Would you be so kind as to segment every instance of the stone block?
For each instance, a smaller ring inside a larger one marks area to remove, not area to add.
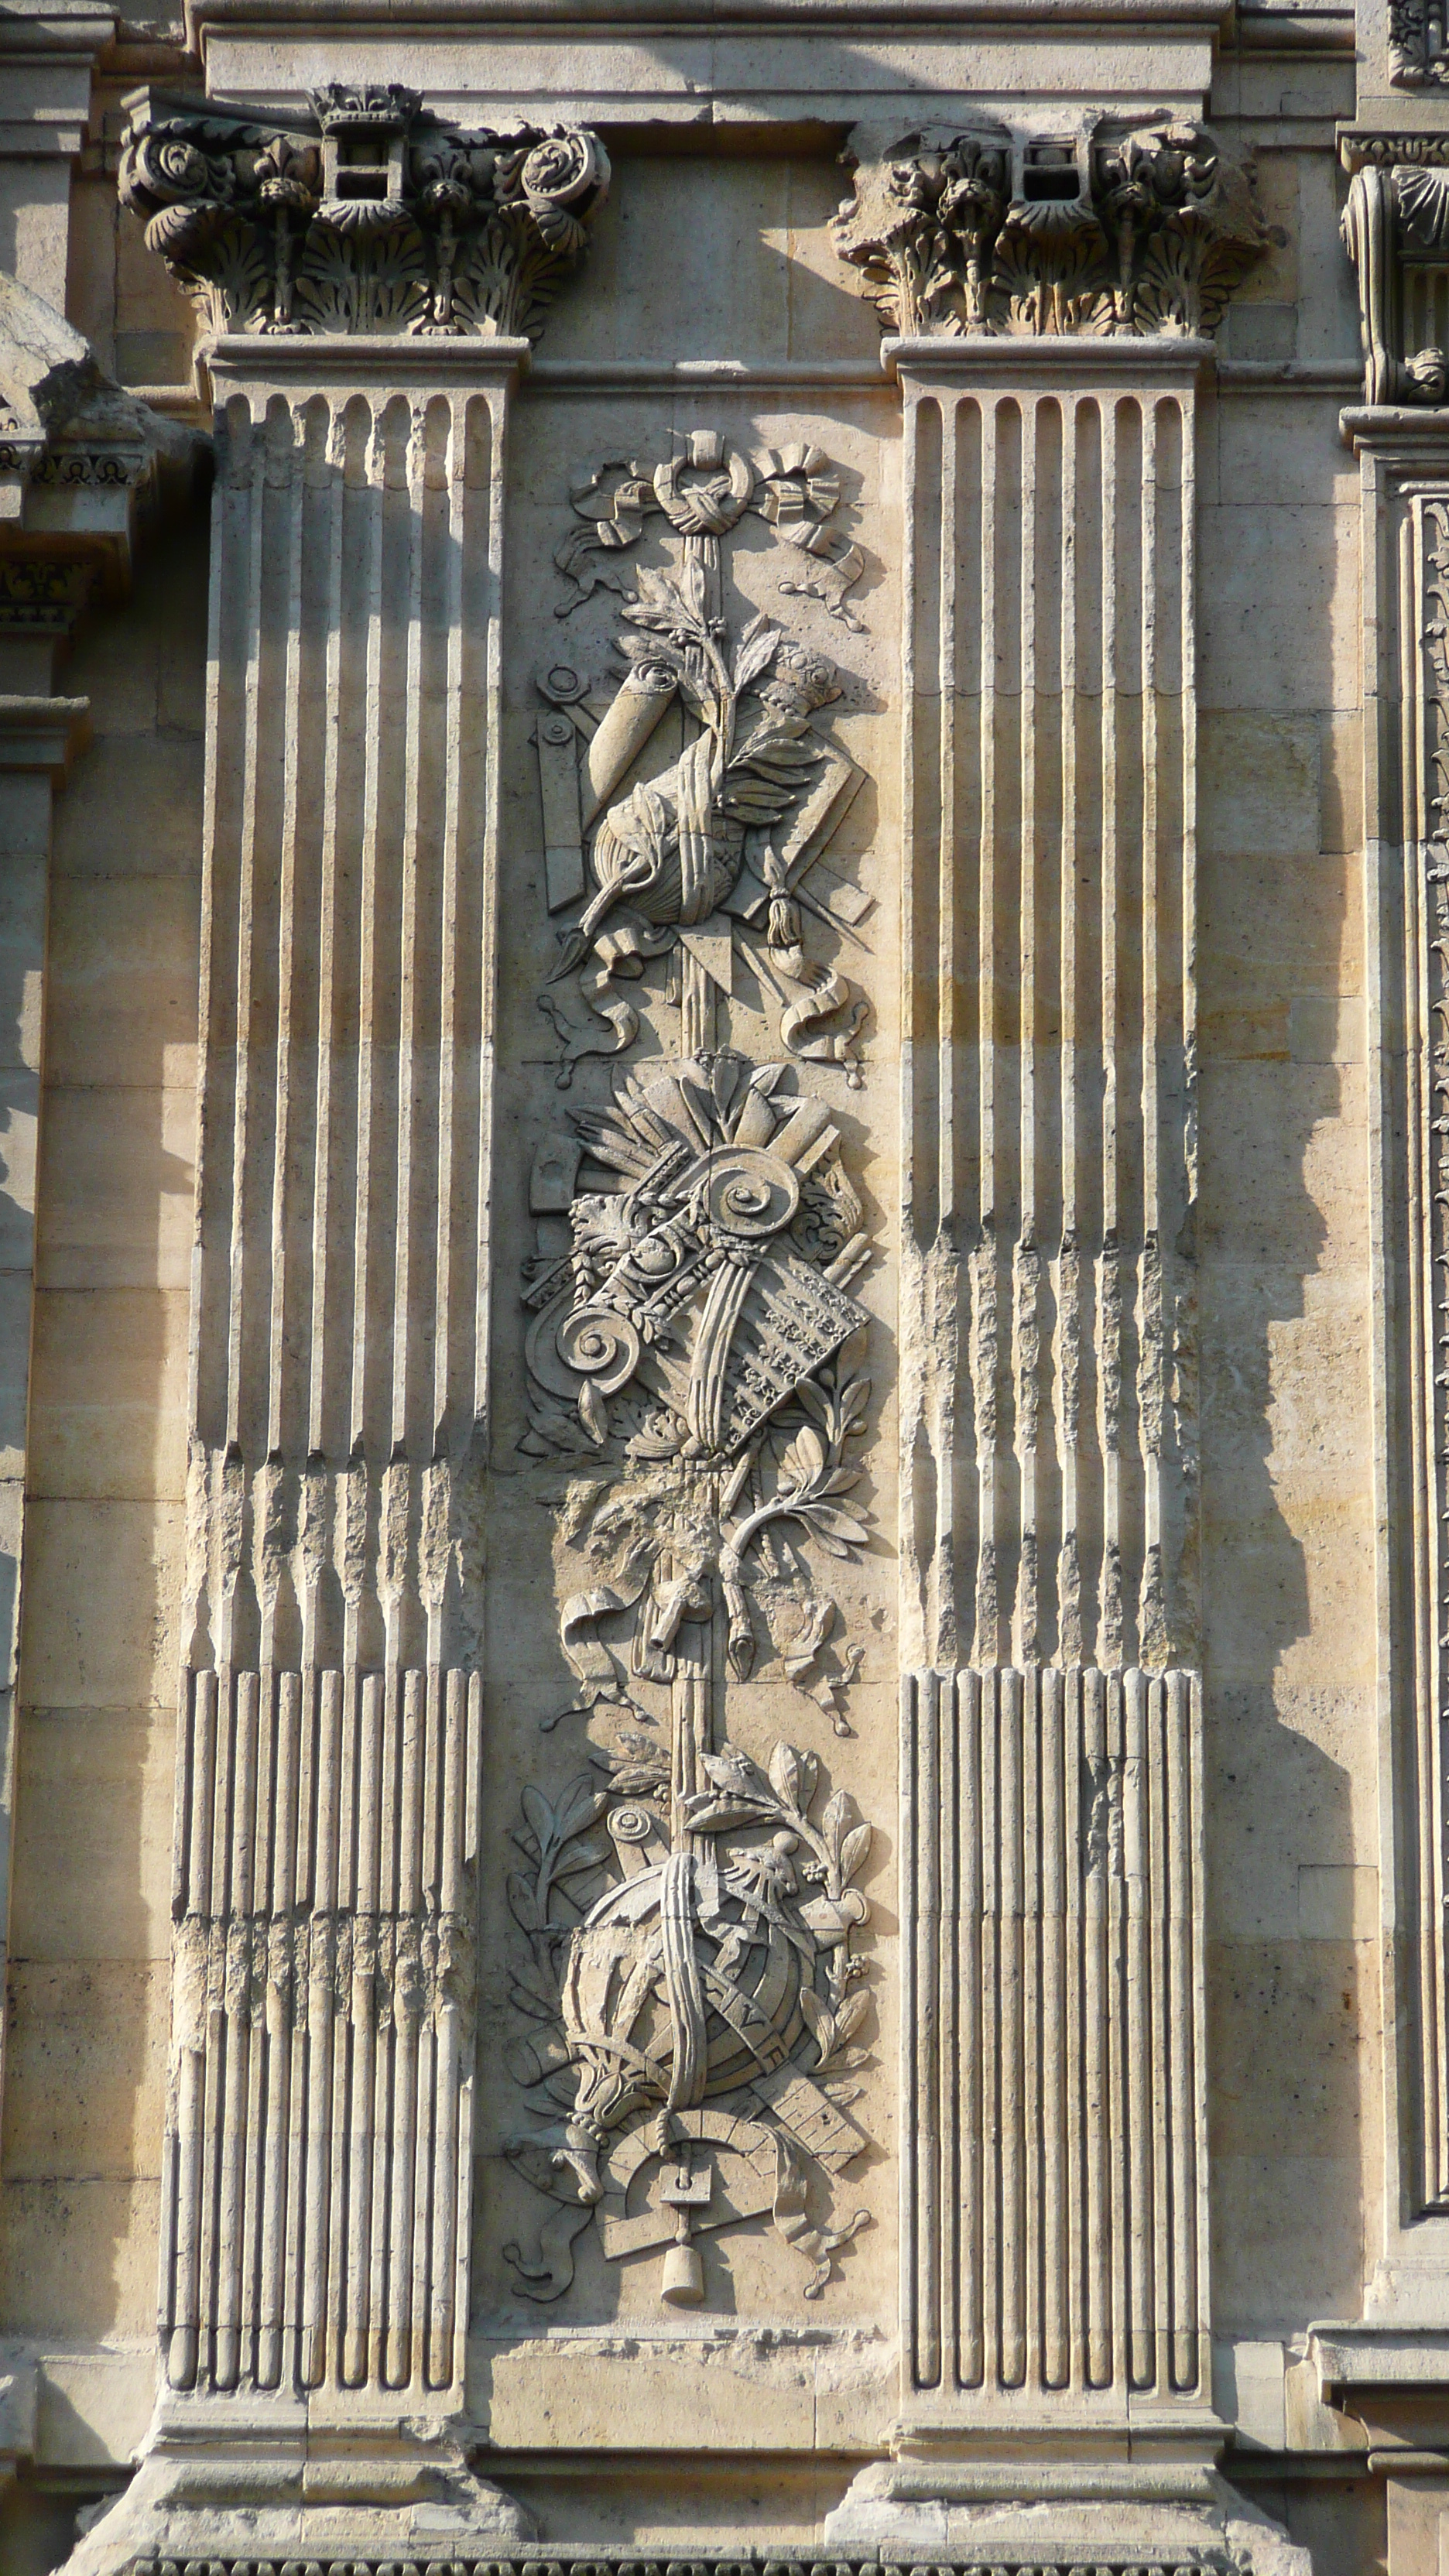
[[[1364,1955],[1352,1941],[1294,1940],[1247,1943],[1210,1940],[1208,1952],[1208,2017],[1215,2074],[1209,2103],[1212,2158],[1292,2158],[1310,2135],[1317,2153],[1351,2165],[1356,2155],[1360,2100],[1359,2026]]]
[[[1304,1274],[1346,1266],[1361,1274],[1367,1251],[1367,1174],[1362,1125],[1363,1082],[1359,1067],[1310,1064],[1282,1066],[1207,1064],[1202,1071],[1203,1211],[1201,1242],[1204,1262],[1301,1264]]]
[[[1215,2317],[1221,2331],[1260,2339],[1291,2336],[1301,2316],[1355,2314],[1361,2291],[1364,2218],[1360,2167],[1356,2148],[1343,2158],[1301,2153],[1262,2155],[1218,2154],[1212,2164]]]
[[[1361,715],[1351,711],[1326,714],[1321,718],[1323,801],[1321,844],[1324,851],[1360,852],[1363,842],[1363,728]]]
[[[190,1283],[196,1113],[194,1089],[178,1088],[54,1090],[47,1094],[45,1136],[45,1204],[37,1256],[37,1278],[42,1287],[64,1290],[183,1289]]]
[[[46,1291],[36,1300],[34,1372],[30,1408],[30,1491],[43,1499],[182,1501],[184,1490],[188,1302],[182,1290]],[[0,1316],[4,1310],[5,1281],[0,1276]]]
[[[1305,712],[1355,705],[1361,656],[1357,505],[1267,505],[1227,500],[1200,510],[1203,603],[1199,667],[1202,705],[1215,709]]]
[[[1199,732],[1200,851],[1205,862],[1220,856],[1245,859],[1302,858],[1320,847],[1320,720],[1311,715],[1264,714],[1254,710],[1211,708],[1204,710]]]
[[[58,2468],[128,2467],[148,2428],[155,2404],[155,2364],[149,2336],[132,2350],[108,2349],[70,2353],[49,2350],[39,2370],[38,2442],[41,2461]]]
[[[194,1064],[199,953],[199,881],[192,876],[121,876],[104,880],[58,877],[52,898],[47,1011],[47,1082],[59,1088],[183,1086]]]
[[[1304,1941],[1331,1943],[1364,1943],[1377,1941],[1380,1925],[1378,1869],[1366,1864],[1300,1862],[1298,1872],[1299,1928]]]
[[[146,2335],[154,2326],[159,2190],[154,2178],[96,2179],[82,2178],[0,2183],[0,2311],[8,2331],[18,2336],[69,2339],[95,2347],[113,2337]]]
[[[15,1959],[10,1968],[6,2031],[6,2116],[3,2173],[7,2181],[33,2181],[73,2174],[112,2179],[159,2171],[170,1998],[166,1963],[90,1958],[78,1963],[42,1964]]]
[[[183,1513],[177,1504],[59,1498],[35,1500],[30,1506],[22,1652],[24,1696],[33,1707],[114,1709],[172,1705],[178,1664],[179,1576]]]
[[[46,1711],[24,1708],[19,1722],[17,1805],[26,1815],[23,1843],[17,1853],[12,1902],[11,1947],[14,1958],[36,1964],[75,1961],[159,1962],[169,1956],[171,1807],[176,1722],[169,1712],[126,1714],[112,1710]]]
[[[179,732],[160,735],[138,721],[133,728],[99,733],[75,767],[56,815],[54,869],[56,878],[153,877],[164,874],[199,882],[201,860],[203,751],[199,739]]]

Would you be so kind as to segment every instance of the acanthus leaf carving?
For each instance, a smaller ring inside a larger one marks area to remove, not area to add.
[[[843,204],[832,228],[841,257],[861,272],[886,329],[901,336],[1212,335],[1226,303],[1268,243],[1247,176],[1201,125],[1159,118],[1115,133],[1104,124],[1065,141],[1024,141],[994,122],[956,133],[917,131],[880,146],[865,136],[854,159],[854,197]]]
[[[145,222],[147,241],[200,306],[208,329],[221,332],[439,333],[538,337],[549,302],[585,248],[592,222],[609,193],[610,163],[598,138],[578,127],[460,130],[430,116],[415,93],[400,86],[332,83],[312,94],[308,124],[287,131],[211,105],[205,114],[153,118],[144,107],[134,115],[121,160],[120,196]]]

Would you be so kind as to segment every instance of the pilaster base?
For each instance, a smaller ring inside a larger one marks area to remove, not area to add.
[[[1146,2422],[1139,2428],[1067,2422],[1010,2428],[1000,2422],[971,2427],[898,2426],[893,2458],[862,2470],[822,2530],[827,2549],[876,2554],[882,2561],[923,2560],[1007,2569],[1081,2565],[1144,2576],[1158,2570],[1234,2571],[1234,2576],[1311,2576],[1311,2560],[1272,2522],[1231,2488],[1215,2467],[1227,2429],[1205,2410],[1182,2422]]]
[[[419,2562],[504,2554],[535,2537],[533,2520],[519,2505],[472,2472],[454,2426],[447,2422],[322,2411],[305,2400],[163,2399],[151,2426],[133,2484],[81,2540],[67,2565],[67,2576],[128,2576],[164,2561]]]

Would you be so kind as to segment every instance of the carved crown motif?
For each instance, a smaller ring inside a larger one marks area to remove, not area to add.
[[[409,126],[422,108],[421,95],[401,84],[331,82],[309,92],[311,106],[325,135],[336,127],[380,126],[385,128]]]

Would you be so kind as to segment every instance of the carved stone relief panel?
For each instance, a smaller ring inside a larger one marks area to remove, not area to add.
[[[1432,0],[1387,0],[1389,80],[1393,89],[1434,93],[1449,83],[1449,46],[1442,9]]]
[[[869,1086],[882,951],[879,870],[865,866],[875,786],[860,718],[885,676],[858,601],[872,570],[844,496],[858,481],[813,437],[782,442],[704,421],[561,476],[539,545],[552,577],[531,618],[540,658],[518,722],[519,787],[530,796],[538,987],[512,1004],[535,1074],[516,1088],[533,1140],[515,1436],[537,1528],[499,1539],[536,1602],[546,1547],[557,1629],[551,1682],[542,1637],[531,1643],[536,1720],[514,1737],[528,1777],[505,1852],[508,1968],[492,2018],[522,2097],[502,2127],[494,2300],[603,2317],[619,2308],[779,2308],[850,2296],[842,2251],[872,2215],[857,2176],[879,2165],[861,2089],[881,2081],[866,1879],[875,1877],[870,1796],[894,1774],[878,1669],[860,1677],[881,1625],[859,1620],[860,1601],[878,1596],[874,1372],[888,1239],[862,1185],[876,1110]]]

